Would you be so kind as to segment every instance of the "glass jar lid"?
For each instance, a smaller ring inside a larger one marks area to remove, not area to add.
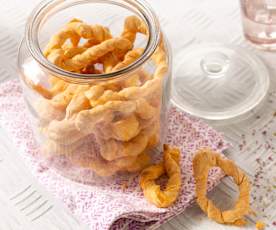
[[[175,59],[175,69],[173,78],[172,99],[173,103],[186,112],[199,117],[210,120],[223,120],[237,117],[244,114],[259,105],[265,97],[269,88],[269,74],[265,65],[257,56],[239,47],[232,47],[220,45],[210,45],[196,45],[182,51]]]

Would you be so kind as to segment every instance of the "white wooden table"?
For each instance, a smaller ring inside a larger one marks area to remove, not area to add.
[[[247,172],[253,182],[252,193],[252,204],[258,215],[257,217],[249,220],[252,224],[247,228],[254,229],[254,220],[261,219],[270,224],[269,229],[276,229],[276,114],[276,64],[276,54],[259,51],[256,50],[243,39],[242,32],[239,8],[239,0],[180,0],[159,0],[157,1],[150,1],[160,17],[162,26],[170,41],[174,52],[174,56],[177,56],[178,52],[193,43],[212,42],[239,45],[251,50],[262,57],[265,61],[271,74],[271,86],[270,93],[267,100],[259,110],[253,111],[249,114],[241,119],[230,122],[210,123],[218,130],[224,132],[227,139],[232,142],[233,146],[228,152],[228,157],[235,160],[239,166]],[[0,0],[0,80],[3,81],[17,77],[16,68],[16,62],[17,48],[24,31],[24,27],[26,19],[29,13],[39,0]],[[219,225],[209,220],[200,210],[195,204],[182,214],[161,227],[161,229],[198,229],[202,230],[215,229],[236,229],[233,227]],[[232,181],[227,178],[209,195],[217,202],[220,207],[229,208],[237,193]],[[258,180],[253,179],[258,176]]]

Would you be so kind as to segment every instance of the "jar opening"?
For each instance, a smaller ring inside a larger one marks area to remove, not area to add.
[[[26,27],[25,36],[28,49],[34,59],[51,74],[57,76],[61,76],[73,80],[87,81],[92,80],[96,80],[115,79],[120,77],[135,70],[147,61],[155,51],[159,43],[160,37],[160,29],[158,20],[155,14],[149,5],[142,0],[65,0],[46,0],[35,8],[30,16]],[[88,3],[103,3],[121,7],[136,13],[145,22],[148,27],[148,40],[143,55],[133,63],[126,67],[115,72],[99,74],[83,74],[66,71],[58,67],[49,61],[47,59],[43,54],[39,41],[39,31],[48,19],[59,11],[73,6]]]

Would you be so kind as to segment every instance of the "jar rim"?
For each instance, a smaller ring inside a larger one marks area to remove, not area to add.
[[[71,72],[62,69],[58,67],[52,63],[44,56],[39,44],[38,32],[41,24],[45,18],[48,12],[52,10],[56,7],[65,2],[64,0],[45,0],[38,5],[32,12],[29,18],[26,26],[25,35],[27,47],[32,57],[43,67],[52,74],[58,76],[64,77],[73,80],[87,81],[91,80],[95,80],[116,79],[130,72],[134,71],[148,60],[152,56],[156,49],[159,43],[160,39],[160,28],[158,19],[151,6],[143,0],[80,0],[74,1],[73,5],[84,3],[100,3],[115,4],[125,8],[127,7],[123,4],[128,4],[137,9],[139,13],[143,16],[148,27],[149,35],[148,42],[144,51],[141,57],[127,67],[111,73],[95,74],[83,74]]]

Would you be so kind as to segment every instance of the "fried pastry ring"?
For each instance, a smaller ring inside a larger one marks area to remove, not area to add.
[[[102,62],[104,66],[104,69],[105,73],[109,73],[112,72],[113,67],[117,65],[120,61],[116,55],[113,53],[111,52],[107,54],[102,58]]]
[[[122,85],[122,88],[126,88],[136,86],[141,86],[141,82],[139,74],[132,74],[132,75],[128,77],[123,81],[121,85]]]
[[[138,100],[136,100],[136,107],[137,105],[136,113],[140,118],[146,120],[150,119],[156,115],[157,111],[157,109],[152,106],[148,103],[146,99],[142,98]]]
[[[60,120],[64,119],[65,115],[65,110],[61,108],[58,108],[52,105],[51,100],[48,100],[44,98],[40,98],[34,105],[34,108],[40,120],[39,121],[40,125],[44,125],[54,120]]]
[[[121,37],[123,37],[127,39],[132,43],[134,43],[135,39],[136,39],[136,35],[137,33],[141,33],[146,35],[148,32],[147,26],[146,25],[141,19],[134,15],[133,16],[129,16],[125,19],[124,28],[123,33],[122,31]]]
[[[86,110],[91,108],[91,107],[90,103],[88,99],[85,95],[84,92],[81,92],[81,93],[74,95],[72,99],[68,105],[66,109],[66,115],[65,119],[69,119],[74,115],[80,112],[81,111]]]
[[[99,97],[96,97],[92,99],[89,98],[90,102],[93,107],[97,105],[102,105],[109,101],[116,100],[114,101],[127,100],[132,100],[144,98],[151,97],[156,94],[156,92],[160,91],[160,89],[162,86],[162,81],[160,78],[156,78],[146,82],[143,86],[136,86],[125,88],[118,92],[110,90],[107,90],[102,93]],[[150,107],[149,108],[151,111]]]
[[[140,171],[147,166],[150,162],[150,158],[148,154],[144,152],[137,157],[126,157],[118,159],[111,161],[104,160],[103,158],[94,158],[93,160],[88,158],[83,157],[76,154],[71,155],[70,159],[73,164],[83,168],[87,168],[92,170],[93,171],[98,175],[104,177],[109,177],[120,171],[135,172]]]
[[[73,19],[58,33],[52,37],[44,52],[44,54],[46,57],[51,53],[53,49],[60,49],[63,45],[67,39],[70,39],[73,46],[73,48],[77,46],[81,37],[86,38],[84,39],[89,39],[89,44],[90,46],[91,40],[93,40],[93,44],[97,44],[112,37],[108,28],[98,25],[89,25],[82,22],[81,20],[77,19]],[[86,43],[84,47],[89,47]]]
[[[159,141],[160,119],[160,98],[163,76],[168,68],[167,60],[163,47],[159,47],[151,59],[156,65],[155,73],[149,74],[142,68],[133,72],[121,79],[107,79],[100,81],[95,85],[81,85],[67,82],[57,77],[49,77],[50,90],[30,83],[32,88],[46,98],[38,109],[42,109],[38,113],[43,132],[48,140],[44,149],[53,154],[62,155],[77,155],[76,165],[93,169],[100,176],[108,176],[120,171],[135,172],[141,170],[149,164],[150,157],[146,150],[157,145]],[[108,73],[117,71],[130,65],[143,55],[144,49],[133,47],[138,32],[148,36],[148,29],[144,21],[135,16],[126,17],[123,31],[120,37],[113,38],[108,28],[98,25],[89,25],[77,19],[72,20],[58,33],[52,37],[44,53],[47,59],[51,62],[65,70],[80,73],[92,74],[99,73]],[[94,133],[95,138],[100,140],[101,156],[90,156],[86,159],[84,154],[83,159],[81,154],[75,154],[77,150],[83,146],[84,140]],[[81,38],[88,39],[83,45]],[[90,157],[96,158],[92,161],[86,161]],[[152,102],[157,97],[158,103]],[[102,128],[109,126],[109,130]],[[72,43],[67,43],[68,38]]]
[[[75,94],[77,94],[77,93],[79,86],[75,84],[70,84],[64,91],[60,93],[55,96],[50,100],[50,104],[57,109],[64,110],[65,110],[68,105],[72,99]]]
[[[35,106],[35,109],[42,122],[43,123],[47,123],[54,120],[61,120],[65,117],[65,113],[67,109],[67,116],[71,117],[72,113],[78,112],[79,109],[83,108],[87,108],[91,105],[88,106],[88,100],[87,102],[84,97],[83,100],[80,100],[79,97],[77,98],[74,98],[75,97],[79,96],[77,95],[84,94],[82,93],[90,87],[86,85],[82,85],[70,84],[65,90],[54,96],[51,100],[45,99],[43,98],[38,101]],[[77,105],[75,102],[76,99],[80,102],[81,101],[82,101],[81,105]],[[73,98],[73,102],[71,104],[71,102]]]
[[[82,69],[91,63],[97,60],[105,55],[110,52],[116,52],[120,54],[122,52],[127,52],[130,48],[131,50],[131,44],[127,39],[121,38],[112,38],[107,40],[106,40],[99,44],[91,47],[86,50],[82,53],[75,56],[71,59],[64,60],[60,63],[61,62],[55,63],[55,64],[64,69],[68,71],[74,71],[76,72]]]
[[[103,140],[99,140],[101,148],[101,154],[103,158],[109,161],[111,161],[120,158],[130,156],[137,156],[145,150],[147,146],[149,137],[147,133],[145,131],[141,131],[136,137],[127,142],[120,142],[113,139],[111,139],[107,141]]]
[[[175,202],[179,194],[181,183],[180,157],[180,150],[176,148],[171,148],[167,145],[164,145],[164,152],[163,161],[158,164],[150,166],[142,171],[140,175],[140,185],[143,191],[145,198],[151,203],[158,207],[163,208],[168,207]],[[166,187],[162,192],[160,185],[155,184],[155,180],[159,178],[162,174],[167,174],[169,178]]]
[[[97,100],[104,92],[104,90],[105,90],[103,86],[97,85],[92,86],[91,88],[84,92],[85,96],[87,97],[90,102],[90,104],[94,104],[92,103]]]
[[[157,120],[154,121],[151,128],[152,128],[152,132],[150,138],[149,136],[147,148],[152,148],[156,147],[159,144],[160,140],[160,121],[158,117]]]
[[[36,84],[30,79],[26,77],[24,79],[27,84],[35,91],[41,95],[43,97],[47,99],[51,99],[53,96],[52,92],[45,87],[40,84]]]
[[[112,70],[112,72],[114,72],[123,68],[127,66],[128,66],[134,62],[143,54],[144,50],[143,48],[137,48],[132,50],[127,53],[126,54],[123,61],[117,64]]]
[[[88,136],[86,134],[78,130],[75,124],[75,120],[67,120],[66,119],[59,121],[55,120],[51,121],[45,131],[48,138],[53,141],[57,142],[62,145],[69,145],[77,141],[86,136]]]
[[[70,84],[66,82],[63,80],[59,79],[53,84],[52,85],[52,86],[50,90],[50,91],[52,95],[53,96],[54,96],[62,92],[67,89],[67,88],[69,85]]]
[[[120,96],[118,93],[111,90],[105,90],[103,94],[98,98],[95,100],[90,100],[90,103],[92,107],[96,107],[96,106],[105,104],[106,102],[113,101],[123,101],[124,99],[124,97]]]
[[[113,123],[112,122],[110,126],[111,126],[112,137],[120,141],[128,141],[137,136],[140,131],[139,122],[134,114],[122,120]]]
[[[249,201],[250,197],[250,184],[248,179],[244,172],[243,172],[235,165],[233,161],[223,158],[218,154],[209,149],[201,149],[195,156],[193,160],[193,172],[195,180],[196,188],[197,202],[203,211],[207,214],[209,218],[219,223],[223,224],[227,224],[240,226],[247,224],[243,217],[251,212]],[[234,181],[238,186],[240,191],[239,198],[235,205],[233,209],[224,211],[219,210],[213,203],[213,202],[206,197],[207,182],[209,169],[213,167],[220,167],[224,171],[226,175],[233,177]]]
[[[132,173],[133,172],[137,172],[142,170],[149,165],[151,160],[149,154],[146,152],[142,152],[136,159],[133,163],[128,166],[125,167],[125,170]]]
[[[116,114],[120,114],[123,116],[128,116],[134,112],[136,108],[135,102],[129,101],[110,101],[102,105],[100,105],[89,110],[84,110],[78,113],[76,117],[75,123],[77,128],[83,132],[89,134],[93,133],[95,127],[98,123],[103,122],[110,123],[113,119]]]

